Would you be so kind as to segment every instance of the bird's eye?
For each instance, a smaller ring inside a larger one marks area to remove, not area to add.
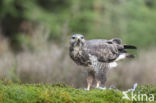
[[[72,37],[72,39],[75,39],[75,37]]]
[[[81,39],[84,39],[84,37],[81,37]]]

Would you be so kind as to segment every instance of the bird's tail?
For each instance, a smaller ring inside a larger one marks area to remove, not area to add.
[[[132,45],[124,45],[124,49],[137,49],[137,47]]]
[[[127,53],[121,53],[117,59],[114,61],[119,61],[126,58],[135,58],[135,56],[131,54]]]

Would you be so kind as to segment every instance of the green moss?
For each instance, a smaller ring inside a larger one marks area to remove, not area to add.
[[[63,84],[49,85],[51,84],[18,84],[8,83],[10,84],[1,83],[0,86],[0,103],[138,103],[123,99],[122,98],[123,95],[121,91],[111,90],[105,90],[93,89],[89,91],[88,91],[81,89],[77,89],[67,86]],[[141,86],[137,88],[136,92],[138,91],[141,93],[153,93],[156,97],[156,87],[148,86]]]

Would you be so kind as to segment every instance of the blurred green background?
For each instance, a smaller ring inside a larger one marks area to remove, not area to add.
[[[144,68],[140,65],[145,63],[145,61],[141,62],[143,56],[151,54],[151,57],[146,56],[147,60],[151,60],[149,57],[154,58],[152,62],[153,64],[151,72],[156,73],[155,68],[155,51],[156,39],[156,0],[0,0],[0,56],[1,54],[0,60],[1,78],[7,78],[12,79],[15,81],[28,82],[32,83],[37,82],[58,82],[60,81],[69,83],[69,79],[74,76],[67,73],[72,71],[78,73],[74,75],[80,76],[81,71],[74,69],[76,65],[74,63],[69,65],[70,60],[68,57],[68,49],[70,36],[76,33],[80,33],[84,34],[87,39],[93,39],[97,38],[110,39],[116,37],[118,37],[122,39],[124,43],[128,44],[135,45],[139,48],[138,58],[139,59],[135,61],[136,65],[138,60],[141,63],[138,68]],[[70,83],[77,87],[81,87],[79,80],[75,79]],[[156,84],[155,81],[150,80],[146,82],[140,79],[135,82]],[[144,65],[145,70],[149,69],[149,66],[145,67]],[[46,73],[49,73],[49,69],[51,71],[49,75]],[[137,72],[141,75],[144,73]],[[41,77],[37,77],[39,73]],[[62,73],[62,77],[58,76]],[[133,70],[138,70],[137,67]],[[146,71],[145,73],[151,74]],[[147,49],[150,51],[147,53]],[[156,77],[149,77],[152,78],[156,78]],[[35,61],[37,63],[35,66]],[[117,84],[121,86],[120,83]],[[125,87],[129,85],[127,84]]]
[[[81,33],[85,35],[90,39],[95,38],[105,38],[107,39],[115,37],[120,37],[124,42],[136,45],[141,48],[148,47],[156,44],[156,28],[155,30],[156,22],[156,0],[84,0],[26,0],[0,0],[0,25],[2,30],[2,34],[8,37],[11,41],[15,42],[12,44],[16,47],[25,41],[22,40],[23,37],[29,38],[33,34],[34,28],[40,25],[44,26],[49,32],[48,39],[50,40],[61,41],[65,37],[74,33]]]

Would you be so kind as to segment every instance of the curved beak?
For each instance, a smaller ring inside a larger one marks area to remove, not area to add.
[[[81,44],[81,40],[80,37],[76,37],[75,40],[76,45],[80,45]]]
[[[80,39],[79,35],[77,38],[76,36],[76,40]]]
[[[76,41],[80,42],[80,37],[76,37]]]

